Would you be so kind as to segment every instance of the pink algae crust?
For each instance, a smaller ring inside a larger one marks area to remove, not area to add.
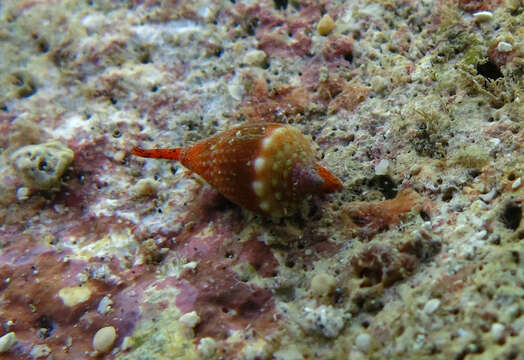
[[[123,336],[131,333],[138,317],[136,303],[133,298],[124,295],[131,273],[117,281],[109,279],[99,279],[82,282],[78,280],[78,275],[84,273],[102,263],[115,271],[119,265],[99,259],[88,262],[68,260],[66,252],[57,252],[47,247],[33,247],[30,240],[23,236],[15,237],[16,245],[12,245],[1,258],[0,274],[4,280],[0,286],[3,301],[0,307],[0,321],[4,324],[11,323],[9,330],[15,332],[18,341],[10,355],[20,359],[26,359],[32,347],[39,344],[47,345],[56,359],[69,359],[91,350],[91,339],[98,329],[109,323]],[[88,299],[72,306],[65,305],[58,294],[61,289],[75,286],[87,287],[91,293]],[[102,314],[97,311],[98,304],[105,295],[111,297],[113,305],[119,311]],[[117,345],[121,343],[122,336],[117,342]],[[28,253],[27,248],[33,249]]]
[[[201,337],[209,336],[219,339],[225,339],[231,330],[242,329],[248,324],[255,327],[268,330],[272,325],[273,308],[272,293],[268,290],[244,283],[232,269],[237,264],[245,262],[251,265],[261,277],[267,277],[276,276],[278,263],[269,247],[265,245],[255,237],[243,243],[228,243],[227,239],[232,235],[227,229],[227,225],[218,225],[216,235],[205,237],[194,235],[189,236],[178,253],[189,261],[199,261],[196,269],[185,272],[183,276],[174,282],[175,286],[182,291],[181,295],[177,296],[176,305],[183,312],[197,311],[202,320],[195,330],[196,336]]]

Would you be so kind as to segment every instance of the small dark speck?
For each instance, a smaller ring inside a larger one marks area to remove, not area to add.
[[[420,214],[421,218],[425,221],[430,221],[431,219],[428,213],[422,210],[419,214]]]
[[[521,205],[513,202],[508,202],[505,206],[500,218],[506,228],[515,231],[519,226],[522,219],[522,209]]]
[[[279,10],[284,10],[286,9],[288,4],[288,0],[274,0],[274,4],[276,9]]]
[[[354,62],[353,61],[353,55],[351,51],[347,52],[346,52],[343,57],[344,59],[345,60],[349,62],[350,63]]]
[[[498,66],[494,63],[490,61],[486,62],[487,63],[477,65],[477,70],[479,74],[488,79],[493,80],[503,77],[503,75],[500,70]]]

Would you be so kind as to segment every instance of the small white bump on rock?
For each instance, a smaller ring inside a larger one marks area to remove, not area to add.
[[[321,333],[325,338],[336,338],[342,330],[345,323],[345,319],[343,310],[334,308],[332,306],[320,305],[319,307],[315,308],[304,307],[304,313],[305,313],[303,325],[310,330]]]
[[[100,353],[105,353],[109,351],[113,346],[117,336],[115,328],[112,326],[107,326],[109,327],[104,327],[98,330],[95,334],[93,338],[92,345],[95,350]]]
[[[37,344],[32,347],[30,352],[29,354],[32,358],[37,359],[39,358],[46,357],[51,353],[51,350],[47,344]]]
[[[212,338],[210,337],[206,337],[201,339],[197,347],[197,351],[205,358],[209,358],[213,356],[214,355],[216,351],[217,345],[216,341]]]
[[[98,313],[103,314],[109,313],[112,309],[112,306],[113,302],[110,297],[110,295],[106,295],[108,296],[104,296],[99,302],[97,308]]]
[[[497,51],[502,52],[510,52],[514,49],[513,48],[512,44],[504,41],[500,41],[497,46]]]
[[[490,11],[480,11],[473,14],[475,21],[479,22],[488,21],[492,19],[493,17],[493,13]]]
[[[520,177],[516,179],[512,184],[512,189],[515,190],[519,188],[522,184],[522,178]]]
[[[0,354],[5,353],[10,351],[16,342],[16,337],[15,332],[10,332],[0,337]]]
[[[485,194],[478,195],[480,196],[478,197],[485,202],[488,203],[492,201],[495,197],[497,193],[496,187],[495,189],[494,187],[491,191]]]
[[[365,333],[360,333],[355,339],[355,344],[358,349],[363,352],[366,353],[370,350],[371,344],[371,337],[369,334]]]
[[[188,328],[194,328],[200,321],[201,320],[199,316],[196,311],[186,313],[179,318],[179,322],[183,324]]]
[[[23,201],[28,199],[30,194],[30,189],[27,187],[19,187],[16,191],[16,197],[18,201]]]
[[[382,159],[375,167],[375,174],[378,175],[385,175],[388,173],[389,165],[389,161],[386,159]]]
[[[424,312],[429,315],[430,314],[434,313],[438,308],[440,305],[441,301],[438,299],[432,299],[427,302],[426,303],[424,307]]]
[[[491,328],[490,333],[492,338],[495,342],[499,342],[503,340],[504,338],[504,336],[505,326],[499,323],[494,323]]]

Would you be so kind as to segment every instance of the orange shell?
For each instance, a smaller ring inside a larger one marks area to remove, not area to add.
[[[198,174],[230,200],[252,211],[279,217],[292,214],[307,194],[331,192],[343,188],[340,180],[326,169],[317,164],[311,141],[292,126],[273,123],[248,123],[220,133],[196,143],[188,148],[165,150],[149,150],[135,149],[133,153],[140,156],[179,159],[182,165]],[[166,152],[166,156],[159,153]]]

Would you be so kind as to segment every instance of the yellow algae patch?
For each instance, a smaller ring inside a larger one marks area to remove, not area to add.
[[[128,352],[125,359],[137,359],[152,358],[162,360],[175,359],[196,360],[205,358],[197,350],[194,341],[193,330],[186,327],[183,323],[179,321],[179,312],[174,309],[170,309],[174,312],[166,316],[159,317],[154,321],[143,322],[135,330],[132,335],[128,336],[125,340]]]
[[[120,232],[112,232],[95,242],[90,243],[84,246],[80,243],[78,250],[74,252],[70,257],[81,260],[88,260],[93,257],[100,256],[114,256],[127,262],[131,259],[135,257],[138,244],[134,236],[128,228]]]
[[[73,307],[78,304],[82,303],[88,300],[93,292],[88,288],[90,287],[83,285],[85,286],[76,286],[66,287],[61,289],[58,294],[61,299],[66,306]]]

